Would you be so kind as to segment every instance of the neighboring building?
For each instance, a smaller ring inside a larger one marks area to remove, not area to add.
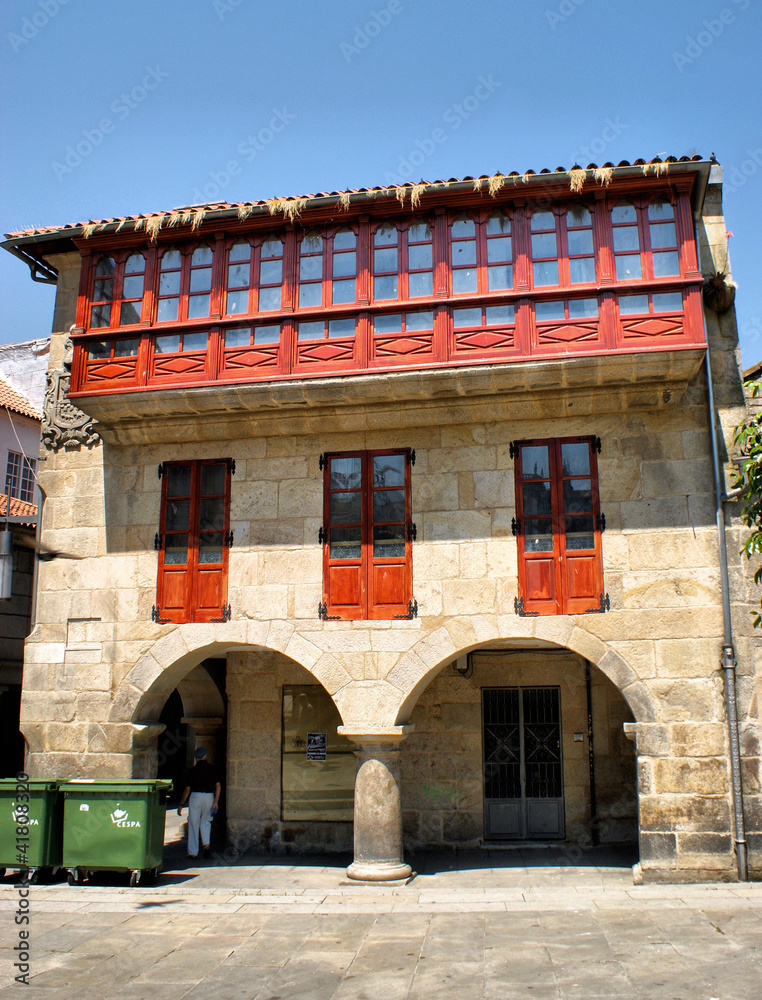
[[[225,769],[228,834],[236,848],[346,849],[354,841],[353,878],[403,877],[402,830],[407,848],[536,842],[562,844],[570,858],[595,842],[639,841],[642,878],[731,879],[762,867],[759,737],[760,669],[749,609],[756,601],[737,526],[727,523],[731,594],[725,584],[725,529],[717,531],[713,427],[718,421],[717,483],[722,494],[735,423],[744,415],[734,315],[702,308],[703,279],[725,269],[727,250],[718,163],[670,160],[458,180],[235,205],[221,204],[11,234],[5,246],[58,286],[45,423],[43,543],[85,558],[41,564],[36,628],[27,642],[22,721],[34,775],[149,776],[202,741]]]

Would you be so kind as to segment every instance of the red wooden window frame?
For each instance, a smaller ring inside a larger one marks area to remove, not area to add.
[[[162,484],[160,526],[156,541],[159,552],[156,615],[158,620],[178,623],[224,621],[227,596],[230,505],[232,464],[229,458],[166,463],[162,467]],[[205,471],[217,466],[218,471],[206,477]],[[209,559],[218,551],[220,559]]]
[[[569,205],[538,208],[528,214],[527,238],[532,269],[532,284],[534,289],[541,290],[560,288],[577,289],[595,285],[598,271],[597,262],[600,256],[600,246],[596,237],[594,209],[586,203],[574,203]],[[556,282],[538,281],[543,264],[556,264]],[[584,261],[592,261],[592,275],[581,281],[577,271],[584,266]],[[554,237],[555,249],[550,253],[550,246],[544,247]],[[586,217],[580,215],[583,210]]]
[[[298,242],[295,280],[297,288],[296,309],[300,312],[312,309],[351,308],[357,303],[360,274],[360,241],[357,228],[349,226],[326,230],[310,230]],[[349,291],[349,282],[353,282],[352,297],[341,296],[338,301],[334,301],[337,290]],[[316,248],[315,240],[320,240],[320,250]],[[311,294],[303,294],[303,290]]]
[[[146,290],[147,262],[146,254],[140,248],[101,254],[94,258],[89,287],[90,294],[86,316],[87,329],[95,330],[119,329],[140,324]],[[95,311],[109,308],[109,322],[93,324]],[[126,270],[128,263],[135,258],[141,258],[143,262],[142,270]],[[113,268],[110,274],[97,274],[104,261],[111,261]],[[137,311],[137,319],[131,316],[127,319],[125,307],[130,305]],[[139,296],[135,294],[134,283],[139,276],[141,280],[141,288]],[[110,294],[96,297],[99,290]]]
[[[252,242],[243,237],[230,242],[225,253],[225,267],[222,292],[222,314],[226,317],[241,317],[264,313],[278,313],[282,310],[285,281],[285,251],[284,234],[271,233]],[[280,244],[281,254],[273,253],[276,244]],[[278,305],[272,304],[277,299]]]
[[[520,613],[534,615],[577,614],[600,610],[603,596],[603,574],[600,509],[595,441],[588,436],[558,439],[547,438],[516,442],[514,446],[515,466]],[[527,467],[529,462],[534,462],[531,473]],[[588,538],[592,545],[583,545]]]
[[[370,243],[370,273],[372,277],[373,292],[372,301],[379,303],[404,302],[432,298],[434,294],[434,272],[436,262],[434,256],[434,227],[430,220],[416,217],[407,222],[384,221],[371,228]],[[394,294],[382,294],[383,282],[389,284],[394,281]],[[393,233],[396,238],[394,242],[384,239],[382,233]],[[424,226],[428,231],[427,235],[421,232]],[[411,259],[414,266],[410,266]]]
[[[487,213],[474,214],[467,212],[451,215],[447,227],[448,246],[446,263],[453,297],[493,294],[508,294],[514,290],[515,245],[512,216],[506,205]],[[475,281],[468,282],[476,287],[466,288],[455,287],[461,283],[456,278],[458,274],[467,274],[472,269],[475,273]],[[491,287],[499,268],[508,268],[508,282],[502,287]],[[474,228],[471,232],[462,230],[460,223],[465,223]],[[496,248],[504,249],[507,240],[509,255],[499,252]],[[493,225],[493,220],[499,220],[499,229]]]
[[[220,292],[215,287],[215,249],[212,244],[203,241],[192,245],[180,247],[172,245],[161,249],[157,258],[157,264],[155,322],[157,326],[182,323],[188,320],[208,321],[212,313],[212,301]],[[177,310],[173,316],[160,318],[162,303],[169,302],[177,299]],[[206,311],[201,311],[196,315],[190,315],[195,309],[195,302],[200,302],[205,296],[208,300]],[[168,262],[168,255],[173,252],[179,254],[180,260],[176,266],[163,266]],[[209,251],[209,260],[195,260],[195,254],[205,249]],[[177,274],[176,288],[174,281],[168,281],[162,284],[162,277]]]
[[[629,198],[625,196],[610,205],[610,219],[612,231],[612,248],[615,264],[615,278],[617,282],[640,281],[675,281],[683,275],[680,255],[680,236],[678,232],[678,206],[665,196],[658,196],[645,200],[641,198]],[[639,255],[641,274],[632,276],[617,272],[616,264],[618,259]],[[617,234],[625,230],[637,233],[638,247],[629,249],[621,247],[622,237]],[[626,205],[632,209],[636,219],[618,221],[617,209]],[[672,269],[667,265],[668,255],[675,257]],[[668,273],[657,274],[661,269]]]
[[[391,619],[408,616],[412,592],[412,569],[410,455],[406,449],[334,453],[325,455],[324,488],[323,567],[324,604],[326,617],[347,620]],[[389,480],[379,478],[382,472],[375,466],[385,455],[397,460],[389,464]],[[377,554],[374,547],[377,540],[381,549],[386,543],[396,554],[386,557]],[[388,504],[387,513],[395,507],[397,516],[385,519],[377,516],[384,503]],[[402,512],[396,499],[380,498],[381,493],[402,495],[404,500]],[[338,462],[353,463],[342,472],[333,465]]]

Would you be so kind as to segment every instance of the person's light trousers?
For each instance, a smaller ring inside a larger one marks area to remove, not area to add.
[[[192,792],[189,797],[188,816],[188,854],[196,856],[199,852],[199,832],[202,845],[206,846],[210,844],[211,826],[211,812],[214,801],[214,793]]]

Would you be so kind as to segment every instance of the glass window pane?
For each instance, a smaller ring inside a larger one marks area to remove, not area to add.
[[[407,332],[424,331],[433,330],[433,311],[420,311],[405,314],[405,323]]]
[[[508,289],[512,287],[512,269],[511,265],[501,265],[488,267],[488,287],[490,291]]]
[[[563,300],[552,300],[554,301],[535,302],[535,313],[537,321],[552,321],[563,320],[565,316]]]
[[[225,348],[232,348],[248,346],[250,343],[250,328],[241,328],[239,329],[233,329],[225,331]]]
[[[405,557],[405,524],[393,525],[373,526],[373,558],[395,558],[399,559]]]
[[[274,286],[260,289],[259,294],[259,303],[258,307],[259,311],[275,311],[281,308],[281,286]],[[320,285],[314,286],[319,294],[320,289]],[[300,304],[307,304],[302,302]]]
[[[191,265],[212,265],[212,250],[207,246],[200,246],[193,252],[191,260]]]
[[[358,525],[350,527],[330,527],[329,532],[329,559],[353,559],[357,560],[361,558],[361,527]]]
[[[298,340],[303,341],[323,339],[325,332],[324,323],[321,321],[298,323]]]
[[[333,281],[333,293],[332,298],[333,304],[340,304],[354,302],[356,297],[355,292],[355,279],[347,280]]]
[[[220,497],[211,498],[205,497],[200,500],[200,529],[205,530],[217,529],[220,530],[224,528],[224,499]]]
[[[211,268],[199,268],[191,271],[190,276],[190,292],[198,292],[209,291],[211,288],[211,281],[212,273]]]
[[[139,323],[141,317],[140,304],[131,302],[123,302],[121,306],[119,322],[120,326],[131,324]]]
[[[459,219],[452,223],[451,231],[453,238],[470,237],[475,235],[475,225],[473,221],[469,219]]]
[[[210,296],[207,294],[190,296],[188,300],[188,318],[201,318],[209,315],[210,305]]]
[[[453,266],[476,265],[476,241],[464,240],[452,244],[452,262]]]
[[[110,349],[111,341],[89,341],[87,345],[87,354],[90,359],[97,359],[108,358],[110,355]]]
[[[111,301],[113,297],[113,282],[111,279],[97,280],[95,283],[93,295],[93,300],[98,302],[107,301]]]
[[[582,517],[565,517],[565,538],[567,550],[595,549],[593,516],[584,516]]]
[[[211,465],[203,465],[201,471],[201,496],[222,495],[225,491],[225,480],[226,466],[222,464],[215,464]],[[201,528],[205,527],[209,528],[214,527],[223,528],[223,523],[218,524],[204,523],[203,506]]]
[[[563,484],[563,501],[565,513],[583,513],[592,511],[591,479],[564,479]]]
[[[373,514],[374,522],[387,521],[405,521],[405,499],[404,490],[375,490],[373,494]]]
[[[190,494],[191,478],[191,467],[187,465],[182,465],[178,466],[169,466],[167,472],[167,497],[187,496]]]
[[[640,254],[636,255],[625,255],[616,257],[616,276],[618,280],[637,279],[642,278],[642,272]]]
[[[123,297],[129,299],[136,299],[142,297],[143,293],[143,285],[144,279],[142,274],[133,276],[125,276],[123,284]]]
[[[549,463],[548,446],[544,445],[537,446],[521,446],[521,464],[522,480],[539,479],[544,479],[549,478]]]
[[[525,517],[532,515],[550,515],[552,510],[551,483],[546,481],[527,482],[522,486],[523,512]]]
[[[182,259],[179,251],[173,249],[165,252],[161,259],[161,270],[176,269],[180,268]]]
[[[226,315],[244,314],[248,312],[249,293],[247,289],[242,291],[236,291],[227,293],[226,300]]]
[[[398,252],[396,248],[387,248],[374,250],[374,273],[397,271]]]
[[[553,547],[552,524],[552,519],[533,519],[523,518],[523,531],[525,552],[541,552],[552,551]]]
[[[398,294],[398,279],[396,274],[394,275],[375,276],[373,283],[374,297],[375,300],[392,300],[397,298]]]
[[[283,243],[279,238],[273,237],[269,237],[263,244],[261,250],[261,258],[265,258],[282,257],[283,253]]]
[[[593,317],[598,315],[598,300],[595,298],[579,299],[569,300],[568,305],[569,319],[578,319],[588,317]]]
[[[229,261],[249,261],[250,257],[250,245],[246,242],[237,242],[231,249],[229,255]]]
[[[361,503],[362,497],[360,492],[338,492],[330,494],[330,524],[357,523],[361,522]]]
[[[414,272],[409,275],[409,297],[416,297],[431,296],[433,293],[433,277],[431,272]]]
[[[632,250],[639,250],[640,246],[638,228],[634,227],[622,227],[613,229],[613,247],[616,252]]]
[[[180,288],[180,272],[169,272],[167,273],[162,273],[160,277],[159,288],[159,296],[179,294]]]
[[[188,534],[174,534],[167,535],[164,541],[164,565],[183,565],[187,564],[188,538]]]
[[[178,315],[179,298],[163,298],[158,301],[157,316],[157,321],[160,322],[176,320]]]
[[[393,226],[385,225],[378,229],[374,236],[374,246],[382,246],[397,243],[397,231]]]
[[[431,229],[427,222],[415,222],[409,227],[408,236],[408,242],[419,242],[426,241],[431,239]]]
[[[568,232],[568,239],[569,253],[572,255],[593,255],[593,241],[592,230],[588,229],[582,230],[572,230]]]
[[[588,209],[581,205],[574,205],[569,210],[567,216],[567,227],[592,226],[592,219]]]
[[[660,277],[680,275],[678,252],[668,251],[653,254],[654,277]]]
[[[664,223],[650,226],[650,236],[652,249],[669,248],[675,247],[677,244],[676,232],[674,223]]]
[[[648,207],[648,216],[649,220],[668,220],[674,218],[674,212],[673,207],[669,201],[654,200]]]
[[[167,531],[178,530],[187,530],[189,525],[190,499],[168,499],[166,507],[166,512],[165,527]]]
[[[256,327],[254,331],[254,344],[257,345],[279,343],[280,339],[281,329],[279,324],[268,325]]]
[[[333,246],[334,250],[350,250],[355,248],[356,244],[356,238],[354,233],[350,230],[344,229],[335,234],[333,242]]]
[[[222,563],[222,536],[220,532],[202,532],[199,536],[198,562],[205,565]]]
[[[621,315],[628,315],[646,313],[649,311],[648,299],[647,295],[630,295],[619,297],[619,310]]]
[[[594,258],[573,258],[569,260],[570,272],[570,280],[571,284],[590,283],[595,282],[596,278],[596,271]]]
[[[329,338],[347,338],[354,337],[355,333],[355,318],[347,318],[345,319],[330,320],[328,326],[328,334]]]
[[[486,325],[502,325],[513,324],[515,321],[515,310],[512,304],[497,306],[491,306],[486,308]]]
[[[546,230],[555,229],[555,217],[552,212],[546,211],[540,211],[533,214],[531,222],[531,230],[534,232],[541,230]]]
[[[637,222],[637,216],[636,209],[628,203],[624,202],[620,202],[612,209],[612,221],[614,224],[623,223]]]
[[[139,338],[129,339],[114,341],[114,357],[132,357],[137,356],[139,347]]]
[[[455,329],[473,326],[480,326],[482,319],[481,308],[475,308],[471,309],[453,309],[453,326]]]
[[[282,258],[278,258],[273,260],[262,260],[260,266],[260,284],[274,284],[282,282]]]
[[[301,246],[301,253],[321,253],[323,245],[322,242],[322,237],[316,233],[308,233],[303,239]]]
[[[313,280],[318,280],[322,278],[322,256],[310,256],[300,258],[300,280],[304,281]]]
[[[458,269],[452,272],[453,294],[459,294],[477,291],[477,273],[475,268],[473,269]]]
[[[338,457],[330,458],[330,489],[359,489],[361,484],[361,467],[362,461],[360,456],[353,456],[349,457]]]
[[[402,319],[401,314],[382,314],[374,317],[374,334],[388,334],[401,332],[402,328]]]
[[[109,276],[114,274],[116,268],[115,261],[109,257],[104,257],[98,262],[95,272],[96,276]]]
[[[550,286],[558,284],[558,265],[557,261],[547,261],[545,262],[536,262],[533,264],[534,282],[535,286]]]
[[[322,301],[322,287],[320,282],[309,284],[299,286],[299,306],[305,308],[307,307],[320,306]]]
[[[405,464],[405,456],[401,454],[392,454],[388,455],[378,455],[373,457],[373,487],[397,487],[404,486]]]
[[[356,254],[353,252],[345,252],[343,253],[335,254],[333,258],[333,276],[337,277],[352,276],[356,274]]]
[[[562,473],[564,476],[589,475],[590,471],[590,459],[589,446],[587,442],[570,442],[561,445],[562,463]]]
[[[432,266],[432,248],[431,244],[412,245],[408,249],[408,264],[410,269],[430,269]]]
[[[186,332],[183,337],[183,351],[203,351],[207,350],[208,336],[208,331]]]
[[[110,304],[100,306],[96,306],[91,309],[91,315],[90,326],[93,328],[105,327],[109,325],[111,308]]]
[[[486,228],[487,235],[492,235],[506,233],[510,233],[510,221],[506,215],[497,211],[491,215],[487,221]]]
[[[487,258],[488,262],[510,261],[512,257],[511,240],[510,236],[487,240]]]
[[[170,335],[156,336],[154,340],[154,352],[158,354],[179,352],[180,348],[180,338],[179,334],[168,334]]]
[[[653,310],[656,313],[677,311],[681,311],[683,307],[682,295],[679,291],[672,293],[661,293],[653,294],[652,298]]]

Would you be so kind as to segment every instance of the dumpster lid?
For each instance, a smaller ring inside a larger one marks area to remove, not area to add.
[[[122,794],[143,792],[168,789],[172,787],[172,781],[165,779],[124,779],[124,780],[78,778],[60,782],[60,789],[69,792],[118,792]]]
[[[2,778],[0,781],[0,790],[17,789],[17,788],[35,790],[56,790],[60,784],[57,779],[34,779]]]

